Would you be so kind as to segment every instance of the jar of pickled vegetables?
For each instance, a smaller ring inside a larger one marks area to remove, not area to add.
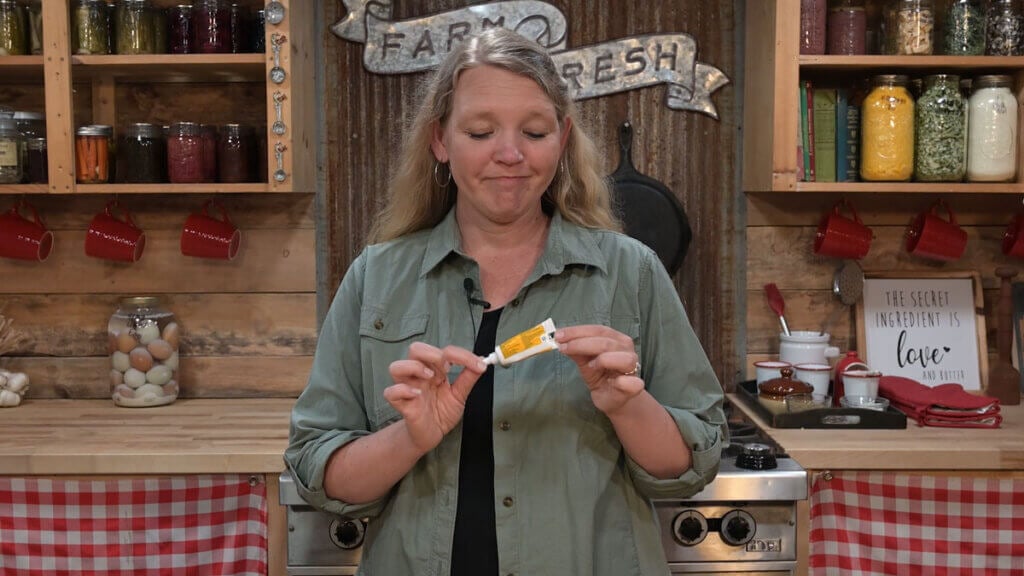
[[[1013,180],[1016,176],[1017,156],[1018,102],[1011,91],[1013,84],[1012,77],[1005,75],[983,75],[973,80],[973,91],[969,99],[967,176],[969,181],[984,181],[993,182]]]
[[[110,30],[109,9],[107,3],[102,0],[77,0],[72,16],[71,37],[72,43],[71,47],[73,54],[110,54]]]
[[[875,76],[872,80],[872,88],[862,103],[861,150],[860,177],[866,181],[905,181],[911,178],[914,165],[914,101],[907,88],[908,78],[904,75],[886,75]]]
[[[943,37],[943,53],[949,55],[983,55],[985,51],[986,18],[981,0],[950,0],[946,12]]]
[[[112,162],[111,148],[113,131],[110,125],[87,125],[76,129],[75,153],[76,179],[78,183],[108,183],[110,179],[110,170]]]
[[[24,55],[29,53],[28,36],[26,28],[26,19],[23,7],[14,0],[0,0],[0,56]]]
[[[959,88],[959,77],[955,75],[939,74],[925,77],[924,90],[915,107],[915,129],[914,178],[920,181],[960,181],[966,173],[966,119],[964,113],[965,104]]]
[[[116,405],[126,407],[146,407],[166,405],[175,401],[179,393],[178,375],[180,332],[173,313],[162,307],[159,299],[154,297],[131,297],[121,299],[118,308],[108,321],[108,345],[111,363],[111,396]]]
[[[986,18],[986,40],[985,53],[989,55],[1002,55],[1015,56],[1024,54],[1021,47],[1024,40],[1021,36],[1024,31],[1024,20],[1018,0],[990,0]]]
[[[155,53],[154,29],[152,14],[148,0],[121,0],[116,6],[115,14],[116,52],[120,54],[133,55]]]

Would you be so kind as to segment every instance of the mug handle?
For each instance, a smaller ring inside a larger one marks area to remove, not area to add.
[[[20,209],[24,207],[30,210],[32,214],[34,223],[41,228],[45,228],[36,208],[26,200],[22,198],[13,205],[9,213],[21,217]]]
[[[954,213],[950,207],[945,201],[946,200],[940,198],[934,202],[931,208],[931,214],[938,216],[937,212],[940,207],[945,209],[949,217],[948,222],[953,225],[957,226],[956,218]]]
[[[119,205],[118,200],[114,199],[107,203],[105,210],[106,215],[117,220],[117,215],[111,213],[113,209],[119,209],[124,218],[124,222],[125,222],[134,228],[136,228],[131,215],[127,209]]]
[[[234,227],[234,225],[230,219],[223,205],[215,199],[210,199],[203,204],[202,213],[205,216],[209,216],[209,207],[212,206],[216,207],[220,212],[222,221]]]
[[[859,224],[863,224],[859,216],[852,203],[851,203],[844,197],[838,200],[834,206],[834,214],[839,215],[841,214],[841,207],[845,206],[845,207],[849,209],[852,215],[855,222]]]

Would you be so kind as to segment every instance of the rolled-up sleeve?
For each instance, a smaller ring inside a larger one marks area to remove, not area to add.
[[[370,434],[363,385],[361,381],[360,342],[358,329],[366,262],[364,253],[357,258],[347,272],[327,314],[320,334],[307,386],[297,400],[291,415],[289,443],[284,455],[285,462],[295,478],[298,494],[311,505],[336,514],[355,517],[373,516],[378,514],[386,502],[386,497],[370,503],[354,504],[330,498],[324,490],[324,478],[328,460],[333,453],[350,442]]]
[[[694,331],[668,274],[650,251],[642,262],[639,290],[641,316],[642,372],[648,392],[660,402],[673,419],[692,454],[691,467],[676,478],[656,479],[628,457],[627,466],[638,491],[651,498],[686,498],[698,492],[716,476],[719,467],[721,448],[725,437],[724,392]]]

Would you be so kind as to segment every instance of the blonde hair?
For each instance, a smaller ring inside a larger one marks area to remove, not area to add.
[[[569,117],[573,120],[559,168],[542,201],[547,205],[558,210],[564,219],[584,227],[621,230],[621,225],[612,212],[609,179],[599,173],[599,156],[596,146],[579,125],[577,109],[551,58],[540,45],[509,30],[495,27],[469,38],[456,46],[422,88],[421,104],[401,144],[398,164],[390,180],[386,197],[370,232],[370,243],[382,242],[434,226],[441,221],[455,203],[455,185],[446,181],[450,176],[446,168],[439,166],[430,149],[435,122],[443,126],[450,114],[455,83],[462,70],[485,65],[493,66],[533,79],[554,103],[559,124]]]

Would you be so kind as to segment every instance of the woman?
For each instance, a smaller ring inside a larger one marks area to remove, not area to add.
[[[494,28],[457,46],[428,83],[371,241],[346,274],[323,326],[309,383],[295,406],[286,460],[306,501],[336,514],[370,517],[360,573],[391,576],[409,574],[633,575],[668,574],[650,498],[685,498],[702,488],[716,474],[723,432],[722,393],[666,272],[650,249],[618,232],[594,145],[576,124],[576,110],[549,56],[537,45],[507,30]],[[559,349],[504,368],[486,368],[481,359],[499,343],[549,317],[555,319]]]

